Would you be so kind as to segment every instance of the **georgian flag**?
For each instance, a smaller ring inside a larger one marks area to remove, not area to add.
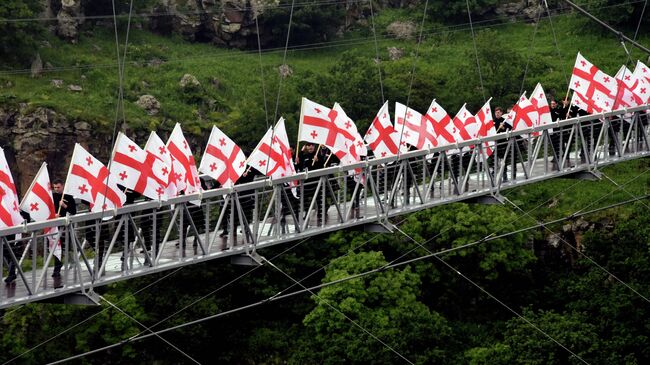
[[[89,202],[93,212],[99,212],[116,208],[122,207],[126,200],[126,196],[117,185],[114,175],[110,174],[108,169],[98,160],[77,143],[74,149],[64,189],[64,194],[68,194],[76,198]]]
[[[158,135],[152,130],[144,148],[146,152],[155,156],[159,159],[162,164],[161,173],[163,176],[163,180],[165,183],[165,195],[169,198],[177,196],[179,191],[176,182],[176,175],[173,166],[173,159],[167,149],[166,145]]]
[[[617,84],[614,78],[603,72],[584,58],[580,53],[578,53],[572,74],[569,87],[573,90],[584,96],[587,102],[593,104],[593,108],[599,108],[606,112],[611,111],[614,105],[615,98],[617,91]]]
[[[480,125],[478,121],[471,112],[466,109],[466,104],[464,104],[454,118],[452,122],[457,133],[455,133],[458,137],[458,142],[470,140],[478,137],[478,132],[480,128]]]
[[[532,103],[526,96],[526,93],[524,92],[512,109],[506,118],[507,122],[512,126],[512,130],[515,131],[531,128],[537,125],[539,118],[539,114],[536,107]]]
[[[336,111],[314,102],[306,98],[302,98],[301,111],[299,127],[299,141],[303,141],[320,144],[329,148],[333,151],[346,151],[346,140],[351,138],[348,133],[338,127],[334,121],[337,115]]]
[[[395,116],[395,128],[401,135],[401,141],[409,144],[420,150],[433,148],[433,147],[437,146],[437,142],[433,125],[428,122],[420,113],[400,103],[396,103]]]
[[[293,158],[286,129],[284,118],[281,117],[276,124],[274,128],[272,146],[275,154],[279,153],[282,157],[282,165],[281,169],[284,170],[284,176],[291,176],[296,174],[295,167],[293,163]],[[292,185],[297,185],[297,182],[292,182]]]
[[[585,97],[579,93],[574,91],[570,102],[572,106],[576,106],[581,109],[586,111],[591,114],[598,113],[602,113],[604,109],[600,109],[600,108]]]
[[[490,98],[477,113],[475,117],[478,122],[480,126],[478,132],[478,137],[483,138],[493,136],[497,134],[494,126],[494,122],[491,111],[490,106],[490,102],[492,98]],[[487,158],[492,155],[494,149],[495,141],[489,142],[484,142],[484,152]]]
[[[650,104],[650,69],[644,64],[640,61],[637,61],[633,74],[639,82],[638,93],[642,100],[644,104]]]
[[[154,154],[146,151],[141,148],[133,141],[121,132],[118,135],[114,148],[110,168],[111,173],[119,184],[153,200],[167,200],[167,192],[166,190],[169,170],[166,164]]]
[[[454,134],[454,126],[451,118],[444,108],[437,103],[435,98],[428,109],[424,117],[433,128],[436,138],[436,144],[442,146],[456,143],[456,138]]]
[[[234,143],[228,136],[215,126],[213,126],[203,157],[199,166],[199,171],[204,173],[216,180],[224,187],[232,187],[246,170],[246,157],[239,146]]]
[[[248,158],[247,164],[264,175],[273,178],[279,178],[295,174],[291,160],[287,161],[288,154],[283,153],[280,140],[283,136],[276,136],[274,128],[270,127]],[[277,124],[284,123],[283,117]]]
[[[174,178],[179,191],[184,191],[185,195],[197,193],[201,190],[201,186],[197,168],[193,155],[183,134],[179,123],[177,123],[174,128],[168,140],[166,147],[173,160],[172,164],[174,172]],[[189,202],[196,205],[200,205],[200,200]]]
[[[20,209],[30,215],[30,218],[36,222],[40,222],[55,218],[58,214],[55,210],[51,189],[50,181],[46,163],[43,162],[37,174],[26,193],[20,205]],[[61,259],[61,247],[59,239],[59,232],[58,227],[45,228],[44,233],[48,235],[49,248],[57,258]]]
[[[618,84],[618,90],[614,107],[614,109],[635,107],[644,104],[642,97],[641,89],[645,87],[633,73],[623,64],[615,76],[615,78]]]
[[[4,150],[0,147],[0,227],[9,227],[21,224],[24,220],[19,211],[19,199],[17,195],[15,185],[5,157]]]
[[[364,140],[373,152],[376,158],[380,158],[394,156],[398,154],[399,134],[394,128],[390,118],[387,101],[380,109],[367,131],[364,137]],[[402,152],[407,150],[403,145]]]
[[[541,126],[551,124],[552,120],[549,104],[542,86],[539,82],[535,88],[529,99],[535,108],[538,114],[538,120],[535,126]]]
[[[367,148],[366,148],[354,122],[348,117],[342,108],[337,102],[332,109],[335,116],[334,123],[339,130],[341,135],[344,139],[345,148],[341,150],[336,149],[332,149],[332,151],[339,159],[342,165],[348,165],[360,161],[362,155],[367,155]]]
[[[637,61],[637,63],[635,67],[634,74],[638,79],[643,79],[647,82],[645,83],[650,83],[650,68],[642,62],[641,61]]]

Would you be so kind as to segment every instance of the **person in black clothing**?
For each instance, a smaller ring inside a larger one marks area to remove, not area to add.
[[[16,258],[19,258],[24,248],[25,241],[18,239],[17,241],[15,235],[10,235],[6,237],[10,249]],[[5,283],[10,284],[16,280],[16,265],[13,259],[9,258],[11,254],[5,254],[4,257],[8,265],[8,276],[4,279]],[[30,217],[28,213],[23,211],[20,211],[21,216],[28,222],[30,221]],[[10,241],[15,241],[11,244]]]
[[[503,116],[503,109],[500,107],[495,107],[494,110],[494,127],[497,133],[504,133],[508,131],[512,130],[512,126],[507,122]],[[507,180],[507,163],[508,162],[504,161],[507,144],[505,141],[497,142],[496,151],[496,157],[497,157],[494,161],[494,169],[498,171],[500,164],[505,163],[506,165],[503,174],[504,180]]]
[[[553,149],[559,160],[561,160],[564,153],[570,132],[571,127],[565,127],[561,127],[554,130],[550,137]],[[563,101],[561,106],[555,100],[551,100],[550,109],[552,121],[555,122],[566,119],[568,113],[567,100]],[[557,160],[553,156],[552,165],[553,170],[559,170],[559,165]]]
[[[72,196],[68,194],[63,194],[63,184],[61,180],[55,180],[52,185],[52,196],[56,213],[56,217],[65,217],[68,215],[75,215],[77,212],[76,202]],[[61,276],[60,272],[62,267],[62,261],[54,255],[54,268],[52,277],[59,277]]]
[[[318,151],[315,144],[307,142],[302,147],[300,152],[297,157],[296,162],[297,170],[302,172],[311,171],[323,168],[326,161],[322,158],[326,156]],[[304,208],[306,212],[308,210],[317,188],[319,177],[312,177],[304,181]],[[319,192],[316,198],[317,207],[316,208],[318,225],[321,225],[322,221],[322,192]]]

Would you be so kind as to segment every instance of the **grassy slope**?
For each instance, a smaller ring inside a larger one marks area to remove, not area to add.
[[[213,122],[245,140],[248,145],[262,135],[266,125],[264,112],[259,60],[257,53],[222,49],[206,44],[191,44],[176,38],[163,37],[133,28],[130,33],[125,78],[126,120],[129,127],[135,129],[171,128],[175,121],[181,122],[187,131],[197,135],[205,132]],[[41,48],[42,59],[60,70],[48,71],[43,78],[33,79],[26,74],[0,74],[0,79],[11,80],[15,87],[1,90],[0,100],[27,101],[33,106],[49,106],[71,117],[87,120],[101,127],[112,126],[115,116],[118,87],[115,40],[112,29],[97,28],[91,33],[86,33],[75,46],[53,38],[49,39],[52,48]],[[498,44],[505,44],[525,58],[529,57],[543,68],[528,73],[524,89],[531,89],[537,81],[542,81],[550,94],[564,95],[568,73],[578,50],[612,75],[627,58],[613,36],[591,31],[584,19],[569,15],[554,18],[553,23],[559,39],[561,56],[557,54],[548,20],[543,20],[540,24],[533,47],[529,47],[533,36],[534,25],[519,23],[506,23],[493,26],[489,36]],[[374,58],[375,50],[372,35],[368,30],[359,30],[333,42],[339,46],[313,50],[289,51],[286,62],[293,68],[294,76],[283,82],[279,114],[287,117],[290,133],[294,131],[301,93],[309,97],[309,87],[302,82],[308,73],[324,74],[339,60],[342,52],[350,50],[356,54]],[[477,75],[468,25],[451,29],[429,24],[425,28],[425,40],[420,48],[416,76],[446,80],[460,74]],[[405,49],[407,56],[400,61],[383,61],[384,81],[390,90],[392,80],[407,77],[403,71],[410,69],[416,49],[416,42],[394,40],[381,33],[378,37],[380,57],[387,60],[387,46],[397,46]],[[480,98],[478,77],[472,77],[476,85],[462,84],[467,90],[424,90],[426,96],[412,102],[418,107],[436,96],[451,114],[465,101],[476,104]],[[278,91],[277,66],[282,63],[282,50],[264,53],[263,60],[269,112],[272,120]],[[162,104],[161,114],[150,117],[133,103],[143,94],[153,94]],[[377,30],[386,29],[386,25],[397,19],[415,21],[419,16],[407,11],[385,11],[376,18]],[[178,82],[185,72],[195,75],[203,85],[201,89],[190,93],[181,91]],[[85,89],[80,93],[54,88],[49,81],[53,79],[63,79],[66,84],[79,84]],[[381,101],[367,100],[361,91],[351,99],[380,105]],[[406,99],[407,89],[392,92],[393,99]],[[146,66],[155,57],[166,61],[157,67]],[[212,87],[211,78],[219,79],[219,88]],[[242,122],[242,111],[254,110],[256,114],[247,113]],[[356,119],[367,119],[372,116],[351,115]],[[325,104],[331,104],[336,100],[317,100]],[[633,60],[642,55],[633,49]],[[649,36],[643,34],[640,40],[647,43]],[[474,29],[480,33],[481,24]],[[458,95],[471,100],[458,99]]]

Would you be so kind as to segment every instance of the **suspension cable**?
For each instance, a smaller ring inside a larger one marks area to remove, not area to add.
[[[382,100],[381,104],[383,105],[385,102],[385,98],[383,84],[381,68],[381,59],[379,53],[377,37],[375,25],[375,19],[373,7],[373,0],[368,0],[370,6],[371,18],[371,22],[374,41],[375,50],[376,56],[375,61],[377,65],[377,70]]]
[[[432,256],[436,259],[485,294],[512,313],[559,346],[584,363],[589,364],[584,360],[570,349],[529,320],[528,319],[491,293],[461,272],[456,268],[438,256]],[[415,243],[431,254],[434,254],[427,247],[420,243],[398,227],[395,226],[395,229],[411,241]]]
[[[608,30],[613,33],[622,40],[626,40],[644,52],[650,54],[650,49],[644,46],[632,39],[628,37],[620,31],[615,29],[603,21],[599,19],[579,6],[572,2],[568,0],[563,0],[572,7],[596,22]]]
[[[255,15],[255,20],[257,36],[258,51],[260,66],[260,75],[262,90],[264,106],[266,126],[267,131],[269,127],[269,114],[267,102],[264,74],[263,70],[262,53],[260,36],[259,23],[258,21],[259,15]]]
[[[287,52],[290,39],[290,34],[292,23],[293,16],[294,12],[294,6],[295,0],[292,0],[292,5],[290,10],[290,14],[288,24],[287,35],[284,49],[283,60],[281,66],[282,67],[286,65]],[[278,90],[275,109],[273,123],[277,120],[277,116],[278,112],[280,99],[283,76],[281,72],[279,72],[279,79]]]
[[[146,329],[150,333],[154,334],[153,330],[145,325],[110,301],[103,296],[98,296],[112,307],[137,324],[142,327]],[[172,343],[166,339],[159,335],[156,335],[159,339],[166,343],[173,348],[186,357],[191,361],[197,364],[201,364],[191,356]]]
[[[401,147],[403,140],[404,129],[406,125],[406,114],[408,114],[409,103],[415,76],[416,67],[419,56],[419,51],[423,36],[424,27],[428,5],[429,0],[426,0],[423,12],[418,40],[416,47],[416,53],[414,58],[411,72],[411,76],[408,89],[406,101],[406,108],[404,112],[403,121],[400,133],[400,137],[398,146],[398,158],[401,153]],[[397,120],[397,115],[395,115],[395,116]]]
[[[527,59],[524,72],[520,89],[519,95],[522,95],[524,91],[525,82],[531,58],[532,50],[534,46],[539,25],[543,11],[542,10],[541,5],[538,5],[538,12],[533,34],[531,42],[529,45],[527,55]]]
[[[633,40],[635,40],[636,41],[640,27],[641,23],[643,19],[648,2],[648,0],[645,0],[644,6],[643,6],[641,14],[636,29]]]
[[[486,104],[487,100],[483,80],[480,64],[477,46],[476,42],[476,38],[473,26],[470,8],[469,4],[469,0],[466,0],[467,11],[468,15],[469,21],[472,37],[474,51],[476,59],[477,67],[480,83],[481,88],[484,101]]]
[[[560,64],[564,65],[565,64],[560,50],[558,41],[557,37],[553,23],[551,14],[550,10],[548,6],[547,0],[543,0],[546,9],[547,15],[551,29],[552,34],[556,51],[560,62]],[[567,87],[568,89],[569,85],[569,79],[567,75],[567,73],[563,73]],[[570,71],[569,74],[571,73]]]
[[[584,216],[593,214],[602,211],[632,203],[645,199],[650,198],[650,193],[636,198],[594,209],[590,211],[584,211],[577,215],[573,214],[557,219],[540,224],[537,224],[496,236],[490,236],[459,246],[439,251],[407,260],[387,266],[383,265],[379,268],[373,269],[357,274],[350,275],[336,280],[309,287],[309,290],[303,289],[271,298],[264,299],[253,303],[211,315],[160,330],[154,332],[157,334],[161,334],[197,324],[245,310],[253,308],[273,302],[289,298],[315,290],[343,283],[352,280],[382,272],[392,268],[401,267],[410,264],[474,246],[487,242],[508,237],[512,235],[540,228],[544,225],[554,224],[573,219],[579,216]],[[53,363],[54,364],[65,362],[84,357],[88,355],[100,352],[154,336],[154,334],[148,334],[144,335],[137,335],[119,342],[89,351],[84,353],[71,356]]]
[[[361,325],[356,321],[351,318],[341,310],[333,305],[328,300],[324,299],[312,290],[306,287],[284,271],[282,270],[270,261],[262,257],[262,262],[267,262],[270,266],[278,271],[308,292],[317,298],[319,302],[325,303],[328,307],[332,309],[365,333],[408,363],[413,365],[415,364],[395,349],[382,340],[377,336]]]

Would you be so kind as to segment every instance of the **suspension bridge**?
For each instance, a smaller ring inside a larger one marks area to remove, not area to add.
[[[129,279],[211,260],[228,258],[234,264],[259,264],[257,250],[357,226],[370,230],[387,231],[388,219],[413,212],[459,201],[499,204],[503,202],[501,191],[515,187],[559,177],[598,179],[600,167],[646,156],[650,153],[647,105],[631,109],[573,118],[542,126],[422,151],[407,152],[395,157],[374,159],[347,166],[335,166],[280,179],[264,179],[228,188],[215,189],[162,201],[143,201],[117,209],[109,220],[101,213],[84,213],[48,221],[1,229],[0,268],[14,262],[18,280],[0,289],[0,308],[35,302],[84,303],[98,302],[94,288]],[[57,226],[61,234],[63,268],[60,277],[51,277],[53,260],[52,251],[47,250],[48,235],[43,232]],[[484,151],[486,141],[495,143],[496,153],[488,158]],[[347,172],[362,169],[366,184]],[[298,199],[293,198],[289,181],[297,181]],[[12,247],[24,247],[21,256]],[[554,144],[552,138],[559,138],[564,143]],[[190,203],[199,200],[200,206]]]

